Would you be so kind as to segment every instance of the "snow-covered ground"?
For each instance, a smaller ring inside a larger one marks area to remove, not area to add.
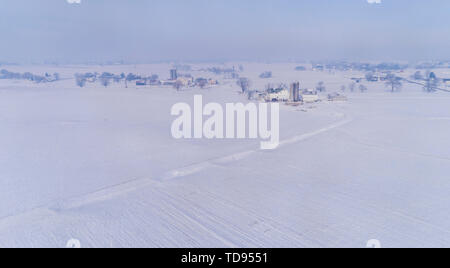
[[[107,88],[90,84],[84,88],[77,88],[72,75],[77,72],[100,72],[158,74],[162,78],[168,76],[169,64],[128,66],[7,66],[10,71],[39,73],[61,72],[62,81],[39,85],[24,81],[0,80],[0,247],[64,247],[70,238],[78,239],[83,247],[365,247],[368,240],[377,238],[384,247],[450,247],[450,93],[427,94],[417,85],[405,84],[401,92],[391,94],[381,82],[364,84],[370,89],[365,93],[346,93],[350,101],[343,103],[324,102],[299,107],[281,106],[280,124],[281,146],[273,151],[259,151],[259,140],[176,140],[171,137],[170,127],[174,118],[170,114],[171,106],[178,102],[192,103],[194,94],[202,94],[206,102],[246,102],[234,82],[208,73],[192,71],[192,75],[220,79],[221,86],[202,90],[192,89],[179,92],[167,87],[141,87],[113,84]],[[263,89],[266,83],[301,81],[302,87],[313,87],[320,81],[324,81],[329,93],[348,85],[351,77],[364,74],[348,72],[294,72],[295,64],[267,64],[247,63],[243,76],[251,77],[254,89]],[[263,71],[273,71],[274,77],[267,80],[257,78]],[[437,71],[440,76],[450,76],[446,71]],[[399,75],[408,77],[412,71]]]

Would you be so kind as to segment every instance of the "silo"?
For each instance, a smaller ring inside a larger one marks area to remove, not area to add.
[[[294,82],[296,83],[292,83],[290,89],[290,101],[294,102],[298,102],[300,98],[299,94],[300,88],[300,83],[298,82]]]

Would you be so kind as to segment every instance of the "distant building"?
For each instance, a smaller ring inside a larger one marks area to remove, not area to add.
[[[168,81],[160,81],[161,85],[166,86],[174,86],[176,82],[175,80],[170,80]]]
[[[218,80],[210,79],[208,80],[208,84],[212,86],[220,84],[219,83],[219,81]]]
[[[328,95],[328,100],[331,101],[347,101],[347,97],[338,93],[333,93]]]
[[[195,81],[195,85],[202,88],[206,87],[208,84],[208,80],[204,78],[196,78]]]
[[[300,98],[302,102],[307,103],[312,103],[317,102],[319,101],[319,97],[317,91],[316,91],[312,89],[306,89],[300,94]]]
[[[139,80],[137,81],[136,82],[136,86],[143,86],[147,85],[146,81],[144,80]]]
[[[313,68],[314,71],[324,71],[325,70],[325,66],[321,65],[315,65]]]
[[[170,69],[170,80],[177,80],[178,76],[177,70],[176,69],[172,69],[171,71]]]
[[[250,100],[264,101],[268,101],[267,92],[257,91],[253,91],[249,97]]]
[[[273,74],[272,76],[272,72],[268,71],[263,73],[260,75],[260,78],[264,79],[271,78],[272,78]]]
[[[180,83],[185,87],[190,86],[194,83],[194,79],[192,77],[188,78],[190,77],[180,77],[175,80],[179,82]]]
[[[266,97],[266,101],[271,102],[275,102],[288,101],[290,97],[290,94],[288,90],[283,88],[280,88],[276,89],[269,89],[267,94]]]
[[[161,85],[161,81],[157,79],[152,79],[149,81],[149,85],[156,86]]]
[[[443,79],[443,82],[445,86],[450,87],[450,79]]]
[[[352,78],[350,79],[356,82],[356,83],[360,83],[364,78]]]

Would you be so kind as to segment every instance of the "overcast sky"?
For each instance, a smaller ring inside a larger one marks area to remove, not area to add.
[[[50,60],[55,61],[99,61],[114,60],[141,61],[178,60],[278,60],[299,59],[312,60],[316,59],[387,60],[450,59],[450,0],[383,0],[379,4],[380,0],[81,0],[81,4],[73,3],[80,0],[0,0],[0,61],[25,62]]]

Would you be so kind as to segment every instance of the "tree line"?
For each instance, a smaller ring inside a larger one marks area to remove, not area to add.
[[[127,74],[123,73],[119,74],[119,75],[107,72],[103,72],[102,74],[96,73],[98,72],[93,73],[89,72],[90,73],[75,73],[75,81],[77,86],[82,87],[86,86],[87,82],[92,83],[98,82],[105,87],[108,87],[112,83],[120,83],[124,81],[127,88],[129,82],[141,80],[146,82],[145,83],[153,81],[158,81],[159,78],[158,75],[144,76],[137,75],[132,73]]]
[[[8,71],[8,70],[3,69],[1,70],[0,71],[0,79],[11,79],[22,80],[26,80],[38,83],[52,82],[61,80],[60,79],[60,77],[59,73],[57,73],[52,74],[46,73],[43,75],[36,75],[29,72],[21,73]]]

